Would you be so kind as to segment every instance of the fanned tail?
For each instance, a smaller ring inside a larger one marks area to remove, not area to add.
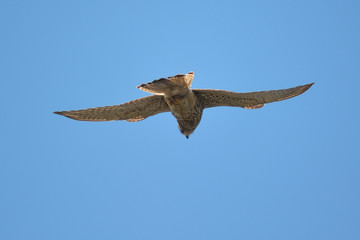
[[[174,92],[181,92],[185,90],[189,89],[192,83],[194,72],[190,72],[187,74],[179,74],[171,77],[158,79],[148,83],[137,86],[140,90],[154,94],[159,95],[170,94],[174,94]]]
[[[167,78],[160,78],[162,79],[155,80],[151,82],[137,86],[140,90],[158,95],[164,95],[164,93],[168,90],[177,86],[177,85],[172,82]]]

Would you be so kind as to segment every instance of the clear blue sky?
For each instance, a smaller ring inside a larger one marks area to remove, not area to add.
[[[359,154],[360,2],[355,0],[321,1],[315,0],[293,1],[36,1],[1,0],[0,5],[0,77],[1,81],[0,194],[0,239],[9,240],[118,239],[135,240],[234,239],[279,240],[360,239],[360,158]],[[118,104],[149,95],[134,87],[155,79],[189,71],[195,71],[193,87],[223,89],[241,92],[287,88],[312,82],[317,82],[309,91],[293,99],[266,105],[263,109],[217,108],[205,110],[201,124],[188,140],[179,133],[175,119],[167,112],[137,123],[119,122],[103,122],[99,123],[74,121],[51,113],[57,110],[67,110]]]

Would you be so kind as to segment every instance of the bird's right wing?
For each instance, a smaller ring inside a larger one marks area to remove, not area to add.
[[[79,110],[67,111],[53,112],[56,114],[62,115],[72,119],[84,121],[101,121],[122,120],[131,121],[129,122],[139,121],[151,116],[164,112],[169,112],[170,108],[165,101],[163,96],[157,95],[150,96],[138,99],[119,105],[107,106],[103,107],[91,108]]]
[[[227,91],[221,90],[193,89],[193,91],[204,108],[207,108],[219,106],[232,106],[241,107],[249,109],[255,109],[260,108],[264,106],[264,104],[273,102],[280,101],[294,97],[303,93],[311,87],[313,83],[309,84],[291,88],[279,90],[261,91],[257,92],[241,93]]]

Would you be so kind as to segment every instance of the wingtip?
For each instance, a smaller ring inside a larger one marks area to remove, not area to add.
[[[304,85],[305,89],[304,91],[308,90],[311,86],[312,87],[313,84],[314,86],[315,82],[314,82]]]
[[[312,87],[312,86],[315,82],[307,84],[306,84],[298,87],[298,88],[300,91],[300,93],[298,95],[305,92],[311,87]]]
[[[55,114],[62,115],[63,115],[61,111],[54,111],[53,113]]]
[[[73,117],[68,115],[67,112],[69,111],[54,111],[56,112],[52,112],[55,114],[67,117],[73,119],[75,119]]]
[[[52,113],[60,115],[74,120],[81,120],[86,121],[82,119],[78,119],[78,117],[73,115],[70,113],[72,111],[56,111]]]

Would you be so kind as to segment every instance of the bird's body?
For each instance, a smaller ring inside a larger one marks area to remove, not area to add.
[[[177,120],[179,129],[187,138],[196,128],[200,122],[202,115],[204,109],[218,106],[232,106],[253,109],[261,108],[267,103],[283,100],[294,97],[304,92],[311,87],[313,83],[292,88],[287,89],[245,93],[239,93],[221,90],[203,89],[190,89],[193,79],[194,73],[190,72],[187,74],[179,74],[172,77],[163,78],[138,86],[139,89],[156,95],[134,100],[124,104],[104,107],[93,108],[80,110],[56,112],[55,113],[77,120],[88,121],[100,121],[123,120],[132,122],[142,120],[150,116],[163,112],[171,112]]]
[[[182,134],[183,134],[188,138],[191,133],[193,132],[200,122],[202,116],[203,108],[197,98],[193,91],[189,90],[184,96],[175,96],[168,98],[165,97],[165,100],[170,107],[171,112],[177,120],[179,128]]]

